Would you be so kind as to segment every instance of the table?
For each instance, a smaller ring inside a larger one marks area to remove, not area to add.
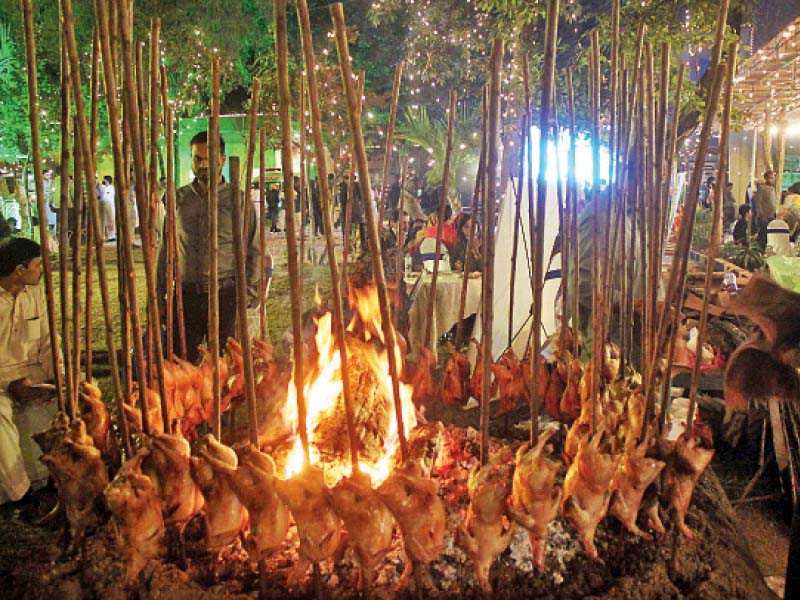
[[[430,350],[436,355],[436,341],[457,323],[463,274],[454,272],[440,272],[437,279],[435,306],[433,314],[432,330]],[[409,310],[409,342],[411,358],[415,359],[418,354],[417,346],[424,343],[427,316],[429,311],[430,293],[432,275],[424,272],[420,288]],[[464,316],[466,317],[478,312],[480,307],[482,278],[468,279]],[[418,273],[406,278],[406,283],[409,288],[415,284]]]

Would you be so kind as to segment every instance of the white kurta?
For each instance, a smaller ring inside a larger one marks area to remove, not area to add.
[[[35,384],[54,378],[54,374],[45,296],[42,285],[26,287],[15,297],[0,286],[0,502],[19,499],[28,489],[32,482],[47,478],[47,470],[38,460],[41,452],[30,436],[46,428],[55,413],[55,401],[31,402],[23,407],[15,406],[6,389],[9,382],[26,376]]]

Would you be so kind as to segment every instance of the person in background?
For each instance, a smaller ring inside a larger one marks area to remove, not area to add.
[[[723,231],[728,231],[736,218],[736,204],[733,192],[733,182],[728,181],[723,192]]]
[[[16,236],[0,243],[0,504],[22,499],[31,487],[43,485],[48,475],[47,469],[38,461],[41,451],[30,436],[34,433],[44,430],[49,424],[56,411],[53,387],[40,384],[54,380],[55,372],[44,290],[40,283],[42,268],[41,248],[37,242]]]
[[[318,237],[324,235],[324,227],[322,210],[319,186],[317,178],[316,179],[311,180],[311,205],[313,213],[314,225],[314,230],[313,234]]]
[[[711,201],[713,197],[715,185],[715,179],[713,176],[709,176],[706,181],[705,185],[701,188],[700,193],[700,201],[702,205],[705,209],[709,209],[711,206]]]
[[[776,212],[776,205],[777,195],[775,187],[776,181],[776,176],[774,171],[770,170],[764,173],[764,180],[757,188],[755,195],[751,204],[752,210],[752,221],[759,245],[763,250],[766,246],[767,228],[769,222],[775,218]]]
[[[3,240],[11,236],[13,232],[11,226],[8,221],[4,218],[2,214],[0,214],[0,240]]]
[[[738,213],[738,217],[734,224],[732,236],[735,244],[742,246],[748,246],[749,242],[749,231],[752,214],[750,206],[746,204],[739,205]]]
[[[100,217],[102,225],[102,234],[104,241],[114,241],[116,237],[115,208],[115,191],[113,183],[113,179],[111,175],[105,175],[102,180],[99,187]]]
[[[208,135],[204,129],[190,140],[191,165],[195,178],[190,184],[183,186],[176,191],[176,216],[177,258],[181,274],[185,325],[188,359],[193,362],[199,357],[198,347],[206,337],[208,326],[209,282],[209,233],[208,210],[209,165],[212,159],[218,162],[218,215],[219,339],[222,347],[229,337],[235,337],[236,312],[235,257],[233,229],[233,202],[244,204],[244,196],[241,192],[234,196],[233,188],[223,179],[222,169],[226,159],[224,140],[220,137],[217,157],[209,156]],[[250,309],[259,305],[260,252],[256,211],[250,210],[244,242],[246,249],[247,304]],[[163,238],[158,247],[157,280],[159,305],[163,315],[168,278],[166,271],[166,249]],[[177,323],[171,335],[177,336],[178,328]]]
[[[266,196],[267,206],[267,217],[271,225],[269,231],[273,233],[280,232],[280,193],[278,184],[271,184]]]
[[[451,269],[454,271],[459,271],[463,272],[465,265],[469,273],[482,272],[482,261],[480,251],[480,234],[479,227],[476,228],[472,251],[467,259],[467,253],[470,231],[470,215],[463,212],[456,217],[457,238],[450,255]]]
[[[396,222],[399,208],[399,203],[401,192],[400,177],[395,175],[392,183],[387,190],[386,197],[386,205],[384,213],[384,217]]]

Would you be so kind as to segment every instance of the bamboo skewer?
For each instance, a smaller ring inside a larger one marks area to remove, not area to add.
[[[120,431],[122,432],[124,448],[129,457],[131,449],[127,423],[124,417],[122,391],[118,368],[111,310],[109,299],[104,256],[101,236],[95,234],[95,245],[99,282],[104,313],[106,342],[109,354],[109,363],[118,413]],[[74,21],[71,0],[61,0],[62,17],[70,68],[70,76],[76,114],[76,128],[83,148],[90,148],[88,127],[86,121],[85,105],[82,92],[78,59],[74,30]],[[93,152],[85,152],[83,163],[86,178],[91,181],[95,172]],[[99,212],[96,194],[87,194],[93,222],[99,227]],[[23,0],[27,15],[30,18],[30,0]],[[29,77],[35,78],[35,60],[33,69],[28,65]],[[35,139],[34,148],[38,148],[38,134]],[[33,42],[31,30],[31,47]],[[26,31],[28,25],[26,17]]]
[[[338,267],[335,258],[335,242],[331,206],[331,191],[328,187],[328,174],[322,130],[322,125],[316,69],[311,32],[310,19],[306,0],[297,0],[297,12],[301,35],[305,69],[308,76],[308,90],[311,120],[311,127],[318,172],[318,180],[328,261],[330,272],[333,317],[332,324],[335,341],[340,353],[341,373],[348,373],[348,359],[346,350],[343,301],[340,287],[335,283],[339,281]],[[352,395],[349,378],[345,376],[342,378],[342,390],[345,406],[349,438],[351,442],[350,455],[354,471],[357,467],[357,447],[353,444],[354,436],[354,426],[352,422]]]
[[[298,106],[299,133],[300,155],[299,173],[301,212],[301,228],[299,260],[299,270],[300,280],[304,282],[304,271],[306,256],[306,223],[308,219],[308,203],[310,199],[308,192],[309,185],[306,170],[306,165],[307,159],[306,155],[305,130],[306,126],[305,121],[305,107],[304,103],[305,91],[305,76],[302,70],[299,77]],[[311,234],[313,241],[313,227],[312,225]]]
[[[137,121],[142,126],[142,111],[137,104],[135,84],[130,66],[132,62],[132,41],[131,36],[133,16],[126,1],[121,0],[118,4],[123,55],[125,62],[123,89],[128,101],[126,106],[130,112],[129,129],[131,143],[134,150],[133,161],[136,183],[136,195],[140,218],[143,255],[146,276],[148,329],[153,334],[147,338],[152,341],[157,387],[160,398],[160,405],[164,431],[169,433],[170,427],[164,378],[163,352],[160,331],[160,322],[156,290],[156,277],[152,245],[154,210],[146,210],[148,195],[144,165],[144,155],[143,140],[136,126]],[[128,264],[128,271],[133,272],[132,252]],[[127,223],[128,216],[126,211],[121,217],[123,223]],[[132,237],[129,226],[125,232],[126,238]],[[130,300],[135,301],[134,293],[129,289]],[[144,371],[144,365],[141,361],[138,366],[140,371]],[[135,321],[139,315],[132,315],[136,334]],[[134,287],[135,283],[129,277],[129,284]],[[144,389],[139,389],[144,402]],[[135,311],[135,306],[132,302],[131,311]],[[140,78],[139,87],[141,92],[142,83]],[[152,361],[148,370],[152,372]],[[127,195],[127,191],[123,191],[123,195]],[[123,201],[122,206],[128,206]],[[157,102],[157,95],[153,100]]]
[[[371,255],[374,279],[376,284],[381,317],[384,342],[388,350],[389,373],[391,378],[394,403],[397,421],[398,437],[403,461],[408,457],[408,451],[399,384],[399,368],[395,351],[396,345],[396,337],[392,322],[379,239],[377,217],[369,200],[370,196],[369,174],[365,149],[357,107],[358,103],[351,83],[352,73],[342,4],[338,2],[331,5],[331,12],[334,24],[336,42],[343,84],[347,100],[349,121],[353,143],[353,148],[357,163],[365,217],[367,222],[369,249]]]
[[[40,140],[38,94],[35,35],[34,34],[32,0],[22,0],[25,42],[29,116],[37,206],[40,217],[39,223],[47,307],[49,334],[52,351],[53,368],[59,409],[64,410],[66,406],[66,401],[63,374],[61,368],[62,361],[59,351],[54,298],[54,286],[49,245],[49,234],[47,230],[44,196],[44,186]]]
[[[245,388],[245,399],[248,413],[249,435],[250,441],[253,446],[258,447],[258,420],[256,408],[254,374],[250,338],[248,331],[246,315],[247,305],[246,248],[242,220],[242,201],[239,190],[239,157],[230,157],[230,164],[232,199],[234,249],[236,268],[236,290],[239,336],[242,348],[242,352]],[[257,97],[257,84],[254,83],[253,97]],[[248,194],[244,194],[244,200],[246,203]]]
[[[698,327],[696,356],[691,377],[689,411],[687,416],[686,435],[690,440],[693,432],[695,410],[699,385],[700,367],[702,363],[702,350],[706,337],[707,322],[712,280],[714,273],[715,259],[722,242],[722,230],[721,223],[724,187],[727,176],[728,162],[728,153],[723,150],[719,154],[717,170],[717,179],[718,183],[714,196],[711,237],[708,249],[705,279],[704,283],[702,308]],[[719,147],[727,150],[730,134],[733,90],[736,67],[737,42],[731,42],[728,49],[725,79],[725,88]]]
[[[294,383],[296,394],[298,417],[298,432],[302,443],[305,467],[310,464],[308,433],[306,427],[306,399],[304,395],[304,378],[302,320],[301,310],[302,296],[298,259],[296,227],[294,210],[292,152],[291,94],[289,84],[286,0],[276,0],[274,7],[274,28],[276,39],[276,45],[278,80],[278,102],[281,130],[281,156],[283,176],[284,196],[286,207],[286,225],[289,280],[290,284],[294,366]]]
[[[602,231],[599,182],[600,176],[599,155],[600,157],[599,99],[600,74],[599,59],[599,39],[596,29],[591,37],[590,80],[590,121],[593,173],[592,202],[593,227],[592,244],[593,269],[597,276],[597,281],[593,284],[592,315],[592,375],[591,382],[592,414],[592,433],[596,431],[603,349],[602,324],[604,322],[603,307],[604,274],[602,268],[600,241]]]
[[[220,65],[219,56],[216,52],[212,59],[212,85],[211,112],[208,128],[208,167],[209,171],[208,192],[208,215],[210,254],[209,265],[208,326],[208,339],[213,367],[213,418],[212,429],[215,436],[220,440],[221,430],[221,385],[219,367],[220,348],[219,331],[219,300],[218,229],[218,201],[220,141],[219,125],[220,115]]]
[[[148,182],[149,204],[148,212],[150,223],[150,240],[149,248],[151,264],[155,264],[156,259],[157,221],[157,206],[160,201],[158,194],[158,153],[159,119],[158,113],[159,101],[161,97],[159,81],[160,77],[159,61],[160,35],[160,21],[159,17],[152,17],[151,22],[149,53],[149,159]],[[156,323],[149,323],[152,335],[160,338],[160,327],[155,327]],[[140,105],[142,112],[144,107]]]
[[[570,137],[570,147],[568,155],[568,205],[570,206],[571,226],[569,237],[573,242],[573,264],[570,265],[573,291],[571,307],[572,319],[572,327],[577,337],[580,331],[579,314],[579,306],[580,290],[579,286],[580,252],[578,224],[578,195],[576,175],[576,147],[575,143],[577,132],[576,125],[575,102],[572,69],[568,67],[566,71],[567,81],[567,107]]]
[[[490,367],[493,361],[493,296],[495,243],[494,243],[497,203],[497,190],[498,134],[500,109],[501,73],[504,44],[503,38],[495,37],[493,44],[490,65],[490,86],[488,98],[486,158],[485,171],[485,193],[483,238],[484,242],[482,250],[484,260],[482,280],[482,297],[483,301],[482,314],[482,385],[480,407],[480,429],[481,433],[480,458],[482,466],[487,464],[489,459],[488,438],[491,372]]]
[[[447,197],[449,190],[449,177],[455,122],[456,96],[455,90],[450,90],[449,99],[449,104],[447,137],[440,198],[433,270],[431,281],[425,336],[425,347],[430,348],[432,343],[435,351],[435,340],[431,340],[434,315],[436,304],[436,290],[439,271],[440,254],[442,245],[442,235],[446,208],[448,201]],[[465,256],[465,263],[470,258]]]
[[[481,129],[481,147],[477,174],[473,190],[470,219],[470,229],[466,253],[467,259],[473,255],[476,238],[476,233],[478,222],[478,210],[480,206],[480,200],[485,190],[486,141],[488,114],[488,100],[486,87],[483,91]],[[462,347],[464,321],[469,278],[470,274],[465,260],[461,286],[455,342],[456,349]]]
[[[530,417],[531,421],[530,438],[532,446],[538,442],[538,418],[543,399],[539,397],[539,370],[537,364],[541,349],[542,294],[544,279],[544,225],[547,197],[548,140],[550,129],[551,108],[554,96],[555,64],[558,27],[559,0],[549,0],[547,4],[547,14],[544,47],[544,62],[542,74],[540,119],[539,168],[537,183],[535,222],[535,236],[532,230],[535,245],[532,244],[533,300],[533,311],[531,345],[531,358],[532,372]],[[529,178],[534,177],[531,171]]]
[[[518,167],[518,182],[515,195],[514,225],[512,247],[510,279],[507,344],[511,346],[514,333],[513,329],[514,321],[514,306],[516,282],[516,272],[518,253],[519,238],[521,222],[521,215],[522,199],[524,187],[525,163],[525,152],[527,136],[527,132],[529,129],[527,109],[523,115],[520,124],[520,153]],[[465,268],[468,257],[465,260]]]
[[[351,243],[352,217],[353,205],[355,201],[355,186],[356,164],[354,156],[354,151],[351,146],[350,153],[350,160],[349,177],[347,183],[347,199],[343,221],[344,225],[344,242],[342,264],[342,279],[341,283],[343,290],[347,291],[347,269]],[[365,79],[365,72],[360,71],[355,84],[358,90],[357,103],[358,121],[360,122],[362,111],[362,102]],[[363,214],[366,206],[364,198],[361,198]],[[363,238],[360,242],[363,250],[364,239]]]
[[[405,189],[407,170],[407,157],[403,157],[401,160],[400,195],[398,201],[397,228],[396,259],[395,273],[397,289],[399,294],[405,277],[404,248],[404,242],[406,234],[404,230],[404,220],[403,216],[405,209]],[[399,328],[399,323],[400,311],[396,311],[394,315],[394,324],[395,328]]]
[[[91,383],[93,367],[92,358],[93,320],[92,315],[93,293],[92,266],[92,254],[91,250],[95,233],[95,226],[88,214],[86,225],[86,266],[85,285],[86,289],[85,296],[85,380]],[[92,153],[92,162],[96,165],[96,155],[98,131],[98,115],[100,80],[100,48],[99,31],[96,26],[93,37],[92,65],[91,74],[90,135],[90,142],[91,148],[87,150]]]
[[[163,242],[165,249],[166,288],[165,294],[166,348],[167,359],[171,359],[175,353],[174,343],[175,319],[175,295],[178,288],[177,277],[175,276],[178,260],[175,241],[176,231],[176,210],[174,194],[166,193],[166,201],[163,237]],[[171,133],[168,128],[172,127],[171,116],[171,109],[165,102],[164,107],[165,134],[169,141]],[[172,149],[167,141],[167,160],[168,182],[171,169]],[[185,353],[180,355],[185,358]]]
[[[259,284],[259,318],[261,339],[267,342],[266,293],[267,278],[266,269],[266,187],[265,164],[266,142],[266,130],[262,127],[260,131],[259,146],[259,244],[260,251],[259,256],[259,271],[260,275]]]
[[[400,87],[402,79],[403,64],[402,60],[396,65],[392,90],[389,121],[387,130],[385,151],[383,164],[379,211],[379,224],[383,223],[386,201],[386,197],[391,169],[391,160],[393,149],[394,136]]]
[[[81,266],[80,234],[82,223],[81,213],[83,206],[84,189],[87,193],[92,189],[90,181],[83,184],[81,175],[84,151],[80,143],[80,139],[76,137],[74,152],[74,187],[73,202],[74,226],[72,256],[72,313],[71,318],[72,340],[68,339],[68,328],[64,326],[64,354],[71,357],[65,361],[65,367],[67,383],[69,390],[67,397],[72,406],[72,410],[75,415],[79,415],[78,391],[80,380],[80,316]],[[66,259],[69,246],[65,230],[64,241],[60,254]],[[63,309],[66,314],[66,301]],[[64,275],[66,285],[66,267]],[[68,263],[65,259],[65,268]]]
[[[68,282],[67,277],[68,244],[67,240],[68,218],[70,195],[69,175],[70,171],[70,113],[68,61],[66,57],[66,49],[62,31],[61,40],[61,128],[60,175],[62,183],[60,194],[60,199],[58,223],[59,253],[59,284],[61,305],[60,309],[61,323],[61,336],[65,343],[65,352],[64,363],[66,392],[64,400],[70,419],[76,418],[77,414],[73,393],[71,362],[71,355],[68,345],[70,339],[69,328],[67,293]],[[43,253],[49,254],[49,247],[43,246]],[[75,164],[76,176],[78,165]]]
[[[244,197],[245,201],[244,208],[242,215],[243,222],[242,227],[242,231],[246,239],[246,231],[249,227],[250,219],[250,212],[252,208],[252,175],[254,163],[255,148],[258,136],[258,129],[257,125],[260,96],[260,81],[257,77],[253,79],[251,94],[249,117],[249,129],[244,187]],[[233,173],[232,165],[231,167],[231,173]]]

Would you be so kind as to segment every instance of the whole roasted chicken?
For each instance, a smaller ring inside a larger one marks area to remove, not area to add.
[[[432,352],[426,347],[418,344],[419,355],[416,363],[408,370],[408,374],[405,378],[413,389],[412,400],[415,406],[418,408],[435,397],[436,389],[433,379],[433,374],[436,367],[436,358]]]
[[[69,419],[65,412],[58,411],[47,429],[32,435],[32,437],[41,449],[42,453],[47,454],[59,445],[69,430]]]
[[[511,458],[511,449],[504,446],[485,466],[476,466],[470,474],[468,485],[470,501],[465,521],[458,525],[458,542],[474,563],[477,582],[485,593],[491,593],[492,587],[489,578],[491,566],[498,555],[505,551],[514,536],[514,525],[505,520],[506,510],[506,501],[509,491],[511,466],[508,464]]]
[[[611,499],[609,513],[617,518],[631,533],[648,540],[653,539],[650,534],[640,529],[637,524],[637,516],[640,509],[645,491],[661,472],[666,463],[656,459],[644,456],[648,449],[648,440],[644,440],[638,445],[632,442],[628,444],[610,485],[611,493]]]
[[[108,432],[110,425],[110,419],[108,410],[105,404],[102,400],[102,394],[100,388],[86,381],[80,382],[79,397],[80,418],[85,422],[88,434],[91,436],[95,447],[101,450],[104,454],[107,453]]]
[[[150,429],[150,433],[164,433],[163,420],[161,414],[161,408],[160,397],[156,391],[146,388],[145,398],[146,412]],[[129,403],[124,403],[124,407],[125,416],[131,428],[135,431],[143,431],[142,413],[141,404],[141,396],[137,387],[133,393]]]
[[[593,559],[597,560],[598,554],[594,542],[594,538],[597,526],[606,515],[611,497],[610,484],[622,456],[603,453],[599,448],[603,432],[599,431],[592,437],[582,438],[576,458],[570,466],[565,477],[561,508],[562,516],[573,524],[577,531],[587,553]]]
[[[445,365],[440,386],[439,393],[440,398],[446,403],[456,406],[463,406],[468,401],[469,397],[470,364],[466,356],[455,348],[452,344],[448,342],[447,347],[450,352],[450,357]]]
[[[286,506],[278,496],[276,488],[275,466],[272,458],[249,444],[238,449],[239,463],[238,469],[209,456],[205,459],[212,463],[216,473],[224,479],[248,511],[250,518],[250,531],[245,540],[245,548],[253,561],[265,558],[279,548],[286,536],[289,525],[289,512]]]
[[[438,494],[438,489],[434,481],[424,475],[424,469],[418,461],[408,460],[394,471],[376,490],[399,524],[408,560],[398,585],[399,589],[405,586],[412,571],[412,562],[428,563],[436,559],[444,548],[445,514],[444,506]]]
[[[498,385],[500,397],[500,408],[495,416],[503,415],[513,410],[520,404],[529,402],[530,387],[526,385],[522,370],[522,364],[516,357],[512,349],[503,354],[498,362],[491,365],[491,370]]]
[[[190,461],[192,477],[199,487],[205,499],[206,547],[213,551],[218,551],[232,543],[248,525],[248,512],[215,465],[221,463],[233,468],[237,467],[237,457],[233,449],[217,441],[213,434],[208,433],[204,438],[200,457],[191,457]]]
[[[552,436],[558,432],[557,428],[553,427],[542,432],[536,445],[532,449],[529,443],[523,444],[518,450],[516,456],[516,467],[513,478],[512,499],[508,509],[511,518],[527,530],[532,550],[534,566],[540,570],[544,569],[548,525],[557,515],[562,494],[562,490],[555,483],[556,476],[561,467],[560,463],[548,458],[547,445]]]
[[[369,475],[360,471],[354,471],[350,477],[340,480],[330,492],[330,504],[336,513],[342,520],[348,533],[349,542],[355,554],[356,559],[360,567],[360,585],[366,591],[372,582],[375,569],[390,549],[394,524],[391,513],[372,487],[371,479]]]
[[[148,451],[143,450],[123,464],[116,476],[103,492],[108,507],[112,514],[112,524],[117,544],[125,560],[127,569],[127,581],[129,585],[134,583],[139,573],[148,561],[162,554],[164,550],[164,526],[161,503],[155,486],[150,478],[142,473],[141,464]]]
[[[694,539],[694,534],[685,522],[685,518],[690,508],[693,492],[698,481],[713,458],[714,450],[699,447],[697,437],[688,438],[685,432],[678,437],[668,465],[664,472],[664,493],[669,500],[669,508],[674,511],[678,528],[688,539]]]
[[[50,451],[40,457],[41,462],[47,467],[56,484],[59,500],[65,511],[70,531],[71,539],[70,550],[75,548],[83,540],[87,529],[100,523],[104,516],[101,494],[108,483],[108,475],[99,450],[95,448],[82,420],[76,418],[70,425],[61,442],[56,444]]]
[[[295,520],[299,539],[299,560],[289,579],[290,585],[296,583],[306,572],[313,563],[331,559],[340,549],[343,543],[342,522],[331,506],[329,499],[330,492],[325,482],[323,469],[317,465],[311,465],[288,480],[275,479],[276,491],[281,500],[287,505]]]
[[[199,514],[205,503],[203,495],[191,475],[190,460],[191,448],[188,442],[179,431],[172,435],[157,433],[151,436],[149,452],[142,460],[142,470],[152,481],[162,502],[166,522],[175,524],[180,532],[195,515]]]

